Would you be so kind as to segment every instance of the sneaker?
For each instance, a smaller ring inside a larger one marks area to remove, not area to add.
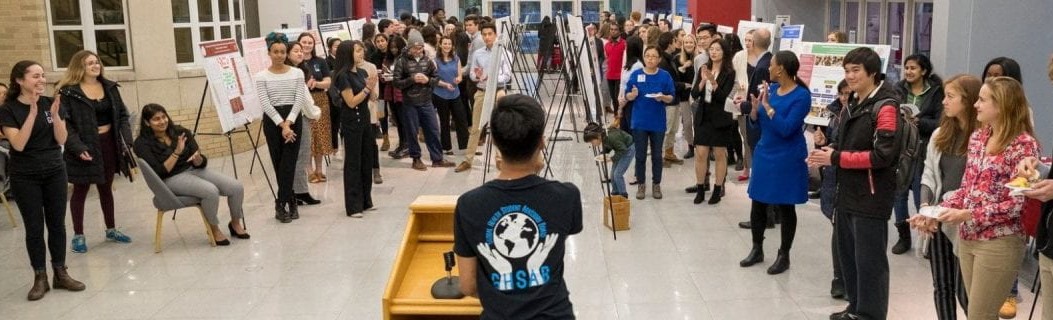
[[[75,235],[72,239],[71,244],[72,252],[79,253],[85,253],[88,249],[86,244],[86,240],[84,235]]]
[[[106,232],[106,240],[121,243],[131,243],[132,239],[118,230],[116,229],[108,229]]]
[[[1003,319],[1011,319],[1016,317],[1017,311],[1017,301],[1015,296],[1010,296],[1012,297],[1007,297],[1005,301],[999,311],[999,317]]]
[[[361,213],[354,213],[348,216],[355,218],[362,218],[365,216]]]

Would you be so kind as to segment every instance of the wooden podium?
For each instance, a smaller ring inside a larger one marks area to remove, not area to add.
[[[434,299],[431,295],[431,287],[435,280],[445,277],[443,253],[453,249],[453,232],[454,210],[458,196],[442,196],[424,195],[417,198],[410,206],[410,212],[403,240],[392,269],[382,300],[384,320],[421,319],[479,319],[482,309],[478,299],[470,297],[453,300]],[[452,274],[457,275],[456,266]]]

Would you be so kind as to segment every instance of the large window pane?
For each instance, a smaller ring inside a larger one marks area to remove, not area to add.
[[[234,21],[241,21],[241,0],[234,0],[234,8],[231,10],[234,10]]]
[[[221,38],[219,39],[227,39],[231,38],[231,26],[222,26],[221,28],[220,26],[221,34]]]
[[[667,14],[671,12],[672,6],[672,0],[646,0],[646,13],[656,13],[656,18],[658,14]]]
[[[912,37],[914,40],[914,48],[915,52],[929,56],[931,49],[931,35],[932,27],[933,5],[932,3],[918,3],[914,19],[914,36]]]
[[[519,23],[526,25],[527,31],[535,31],[539,30],[541,19],[541,4],[537,1],[519,1],[520,8],[519,13]]]
[[[94,19],[94,23],[97,25],[105,25],[124,24],[123,7],[122,0],[92,0],[92,7]]]
[[[559,15],[560,12],[565,13],[573,13],[573,1],[553,1],[551,4],[552,11],[550,15],[553,18]]]
[[[881,2],[868,2],[866,6],[866,19],[865,23],[866,29],[865,44],[880,44],[881,12]]]
[[[849,1],[845,3],[846,9],[846,15],[845,13],[846,20],[845,27],[844,31],[848,34],[848,39],[849,43],[858,43],[858,37],[859,13],[860,6],[858,1]]]
[[[676,9],[673,14],[686,15],[684,14],[688,12],[688,1],[692,1],[690,0],[676,0]],[[672,21],[672,18],[669,18],[670,21]]]
[[[129,66],[127,44],[126,30],[96,30],[95,32],[97,53],[104,66]]]
[[[631,0],[609,0],[608,2],[610,6],[610,11],[618,17],[627,17],[632,10],[631,5]]]
[[[386,0],[372,0],[373,4],[374,13],[374,17],[379,18],[389,18],[389,13]]]
[[[904,26],[906,3],[893,3],[889,2],[888,11],[886,17],[886,26],[887,30],[886,34],[885,43],[893,46],[889,63],[890,64],[887,78],[892,84],[897,82],[901,79],[902,71],[902,63],[904,56],[903,44],[902,39]]]
[[[187,23],[191,22],[190,12],[190,8],[187,0],[172,0],[173,22],[176,23]]]
[[[459,17],[463,18],[470,14],[475,14],[477,15],[481,13],[481,0],[459,0],[460,13]]]
[[[213,21],[213,17],[212,10],[211,0],[197,0],[198,8],[198,22],[209,22]]]
[[[430,14],[436,9],[445,9],[444,0],[417,0],[417,12],[428,13],[430,19]],[[447,14],[447,18],[451,15]]]
[[[175,44],[177,63],[189,63],[194,62],[194,54],[192,36],[190,28],[175,28],[174,31]]]
[[[63,68],[67,67],[73,55],[77,52],[84,49],[83,36],[82,31],[78,30],[63,30],[54,32],[54,48],[56,52],[56,60],[59,68]]]
[[[584,23],[598,23],[600,19],[601,5],[602,2],[598,1],[581,1],[582,10],[581,14]]]
[[[491,3],[491,15],[494,19],[499,18],[510,16],[511,10],[511,4],[506,1],[495,1]]]
[[[220,21],[230,21],[230,15],[229,0],[218,0],[218,13]]]
[[[81,25],[81,14],[78,0],[50,0],[52,23],[54,25]],[[5,10],[12,10],[10,7]]]
[[[401,14],[406,13],[413,13],[413,0],[394,0],[394,11],[393,9],[394,15],[391,17],[398,19]]]
[[[211,41],[216,39],[215,36],[214,28],[212,27],[201,27],[200,30],[200,35],[199,37],[201,42]]]
[[[843,31],[840,20],[841,18],[841,0],[829,0],[830,9],[829,13],[829,22],[830,20],[829,29],[830,32],[837,31]]]

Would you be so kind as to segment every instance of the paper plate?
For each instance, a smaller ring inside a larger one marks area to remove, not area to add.
[[[946,211],[946,208],[938,206],[927,206],[920,209],[918,213],[924,216],[932,218],[938,218],[942,213]]]
[[[1023,196],[1023,192],[1033,190],[1033,188],[1029,187],[1020,187],[1012,186],[1008,184],[1004,185],[1010,189],[1009,195],[1012,196]]]
[[[655,98],[661,95],[658,93],[652,93],[650,94],[646,94],[645,97],[650,98]]]

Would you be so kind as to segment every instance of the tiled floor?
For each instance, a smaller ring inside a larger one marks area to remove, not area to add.
[[[28,302],[25,298],[32,276],[24,246],[22,227],[11,229],[6,219],[0,221],[0,318],[13,319],[381,319],[381,297],[402,235],[408,204],[420,194],[458,194],[480,184],[483,175],[479,165],[470,173],[453,173],[452,169],[411,170],[409,160],[397,161],[382,156],[384,184],[375,186],[373,196],[380,209],[367,213],[364,219],[350,219],[343,214],[340,166],[343,160],[335,158],[328,174],[331,182],[311,185],[312,193],[324,201],[321,205],[301,208],[301,220],[282,225],[272,218],[272,199],[258,166],[251,176],[247,172],[251,152],[237,155],[240,180],[244,183],[250,240],[233,240],[231,247],[208,247],[200,220],[193,211],[182,210],[175,221],[166,215],[162,253],[154,254],[151,242],[155,223],[150,194],[143,182],[117,184],[117,219],[120,227],[136,240],[129,245],[104,242],[102,222],[94,193],[89,198],[86,230],[90,249],[87,254],[67,254],[71,274],[88,284],[86,292],[51,291],[42,301]],[[731,183],[726,200],[718,205],[693,205],[681,188],[693,183],[693,164],[668,168],[664,174],[665,200],[633,201],[632,230],[619,233],[616,241],[602,224],[601,191],[590,149],[578,142],[558,142],[552,161],[554,178],[575,183],[584,192],[585,231],[568,239],[566,275],[576,312],[581,319],[826,319],[830,313],[842,310],[845,303],[828,297],[831,274],[829,251],[830,226],[813,202],[798,207],[799,222],[790,271],[773,277],[764,272],[778,248],[778,230],[769,230],[765,248],[770,257],[763,265],[741,269],[737,262],[749,251],[750,233],[735,226],[747,217],[749,204],[744,184]],[[914,254],[916,250],[901,256],[890,255],[892,277],[889,319],[935,319],[928,262]],[[232,175],[230,159],[213,159],[212,168]],[[1032,295],[1024,292],[1018,319],[1026,317]],[[227,221],[226,207],[221,207],[221,221]]]

